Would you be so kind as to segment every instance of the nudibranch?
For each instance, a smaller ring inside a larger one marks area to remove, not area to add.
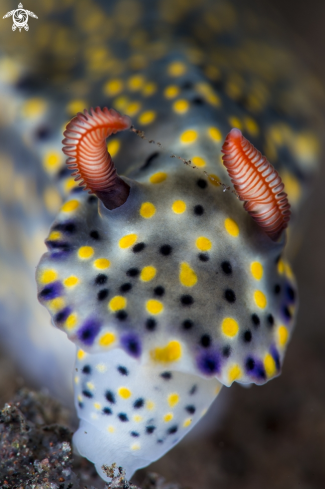
[[[113,162],[106,149],[105,139],[109,134],[130,128],[130,119],[112,110],[96,108],[78,115],[68,124],[63,143],[68,165],[80,181],[80,188],[62,207],[51,229],[46,243],[48,248],[37,269],[38,297],[50,312],[55,325],[64,331],[77,346],[75,385],[75,401],[81,425],[73,437],[78,452],[93,462],[102,478],[108,480],[100,467],[114,462],[125,468],[127,477],[160,457],[177,443],[202,417],[218,394],[222,385],[230,386],[233,382],[262,384],[279,374],[295,315],[296,287],[289,266],[281,257],[285,242],[284,230],[288,222],[289,207],[280,178],[263,156],[236,129],[230,132],[223,147],[224,161],[243,205],[232,192],[227,192],[206,174],[175,162],[166,151],[147,168],[133,171],[132,178],[117,175]],[[83,187],[89,189],[93,195],[81,191]]]

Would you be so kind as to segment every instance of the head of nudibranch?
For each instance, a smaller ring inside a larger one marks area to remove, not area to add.
[[[82,423],[74,438],[79,451],[93,461],[102,477],[101,464],[115,461],[126,468],[127,475],[157,459],[187,433],[213,401],[222,384],[229,386],[234,382],[261,384],[279,374],[286,344],[293,326],[296,296],[294,280],[288,264],[281,257],[285,242],[284,233],[289,217],[289,207],[280,178],[269,162],[234,128],[227,137],[223,147],[224,162],[243,206],[231,192],[225,192],[210,178],[200,178],[191,168],[175,165],[169,157],[159,159],[146,171],[133,171],[133,179],[118,176],[105,144],[107,135],[130,127],[130,119],[112,110],[96,108],[77,115],[66,128],[63,151],[69,156],[67,163],[82,186],[94,193],[74,192],[61,209],[46,241],[48,251],[42,258],[37,270],[39,300],[47,307],[56,326],[63,330],[77,346],[76,404]]]

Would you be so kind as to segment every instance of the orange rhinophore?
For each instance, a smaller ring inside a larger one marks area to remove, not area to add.
[[[227,136],[223,145],[222,150],[224,154],[223,161],[240,200],[245,201],[244,208],[264,230],[272,240],[276,241],[287,226],[290,218],[290,205],[287,198],[282,181],[277,172],[264,156],[243,136],[240,130],[233,128]]]
[[[106,143],[106,138],[110,135],[123,130],[128,129],[131,125],[130,117],[121,115],[113,109],[103,108],[98,107],[95,109],[91,108],[89,113],[86,109],[83,113],[79,113],[68,124],[64,133],[65,138],[62,142],[64,146],[62,151],[69,157],[66,163],[69,169],[74,170],[73,175],[76,181],[81,181],[80,185],[94,193],[99,197],[108,209],[113,209],[123,204],[126,200],[129,194],[129,186],[117,175],[115,167],[110,155],[107,150]]]

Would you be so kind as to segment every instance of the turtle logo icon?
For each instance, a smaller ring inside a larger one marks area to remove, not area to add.
[[[29,30],[28,21],[28,17],[30,16],[37,19],[39,18],[32,12],[28,10],[23,9],[23,7],[22,3],[19,3],[18,8],[15,10],[10,11],[6,13],[3,17],[3,19],[7,18],[11,16],[12,16],[13,21],[12,30],[14,31],[18,28],[20,33],[22,28],[24,28],[26,32],[27,31]]]

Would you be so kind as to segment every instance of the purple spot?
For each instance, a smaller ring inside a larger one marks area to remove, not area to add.
[[[266,376],[264,366],[261,360],[255,359],[252,357],[248,357],[245,363],[246,371],[250,376],[260,380],[265,379],[266,379]]]
[[[93,343],[100,329],[101,325],[100,321],[99,321],[95,319],[90,319],[85,322],[83,326],[78,330],[77,335],[80,341],[89,346],[91,346]]]
[[[220,370],[220,358],[218,352],[213,350],[205,351],[201,351],[197,357],[196,362],[199,370],[204,374],[209,376],[219,372]]]
[[[71,313],[71,309],[70,307],[66,307],[56,314],[55,319],[54,317],[55,322],[59,322],[58,323],[65,321],[70,314]]]
[[[70,253],[72,250],[70,249],[69,251],[65,250],[55,251],[51,253],[50,257],[55,260],[58,259],[58,260],[62,260],[66,259],[70,257]]]
[[[281,311],[283,319],[286,323],[288,323],[290,322],[292,318],[292,314],[290,310],[287,305],[284,305]]]
[[[39,297],[41,299],[45,300],[49,300],[53,299],[62,295],[63,289],[61,282],[57,281],[58,282],[54,282],[49,285],[48,285],[40,292]]]
[[[133,333],[129,333],[124,335],[121,339],[121,343],[124,350],[131,356],[138,358],[141,356],[141,350],[142,350],[140,341],[137,335]]]
[[[272,344],[270,351],[271,354],[275,362],[277,370],[279,371],[281,367],[280,358],[280,356],[275,346],[273,345]]]
[[[292,287],[290,283],[287,285],[286,292],[289,303],[295,303],[296,299],[296,292],[294,288]]]
[[[52,240],[54,241],[46,241],[46,245],[49,250],[52,250],[67,251],[65,252],[72,251],[72,248],[73,249],[69,243],[58,241]]]

